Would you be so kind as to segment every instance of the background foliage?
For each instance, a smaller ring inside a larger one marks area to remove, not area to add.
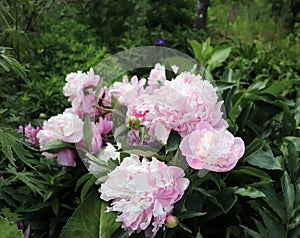
[[[193,28],[196,0],[164,1],[120,1],[66,1],[5,0],[0,2],[0,125],[0,231],[10,230],[16,232],[14,222],[22,221],[31,237],[65,237],[76,226],[87,203],[92,203],[101,210],[100,200],[95,199],[93,181],[79,160],[77,167],[64,170],[53,161],[46,159],[34,148],[28,145],[16,130],[19,124],[41,125],[43,119],[61,112],[68,104],[62,93],[65,74],[80,70],[85,71],[109,55],[121,50],[136,46],[155,45],[155,41],[160,38],[164,39],[164,46],[178,49],[193,56],[208,69],[219,87],[231,132],[243,138],[246,143],[245,155],[234,170],[225,174],[211,173],[190,178],[199,186],[191,187],[184,198],[188,206],[176,205],[175,212],[179,215],[181,226],[159,233],[160,237],[283,237],[296,238],[300,236],[300,137],[299,125],[300,121],[299,28],[299,0],[251,1],[211,0],[206,28],[199,30]],[[107,237],[114,232],[113,237],[123,237],[119,227],[107,228],[109,217],[100,211],[94,217],[99,220],[99,227],[106,227]],[[142,233],[131,237],[143,237]],[[73,217],[67,222],[75,210]]]

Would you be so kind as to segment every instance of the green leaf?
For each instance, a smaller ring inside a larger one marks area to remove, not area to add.
[[[285,171],[282,176],[281,179],[281,185],[283,193],[284,203],[285,205],[287,222],[289,222],[291,218],[293,215],[294,203],[295,197],[295,193],[293,183],[292,185],[291,180],[287,172]]]
[[[83,133],[84,141],[88,149],[88,151],[91,151],[92,149],[92,136],[93,138],[92,129],[90,117],[88,114],[87,116],[85,116],[83,127]]]
[[[285,220],[286,218],[286,214],[284,208],[284,206],[282,200],[277,197],[277,194],[273,186],[273,185],[270,184],[265,186],[262,189],[263,192],[266,196],[265,201],[273,211],[277,213],[277,215],[282,219],[280,220]]]
[[[184,230],[192,234],[192,232],[185,224],[181,223],[179,223],[179,226]]]
[[[0,53],[0,63],[3,63],[1,64],[0,64],[8,73],[11,69],[12,70],[25,81],[28,85],[30,84],[27,77],[26,72],[27,71],[23,65],[22,65],[15,59],[10,56]]]
[[[300,151],[300,137],[296,137],[288,136],[290,137],[286,137],[283,139],[291,142],[295,145],[297,151]]]
[[[157,149],[149,147],[143,146],[124,146],[123,148],[122,146],[122,151],[123,151],[130,154],[134,154],[146,157],[150,157],[154,155],[154,154],[158,152]]]
[[[81,238],[108,238],[117,230],[121,223],[115,222],[116,214],[112,212],[106,212],[107,203],[101,200],[99,194],[96,192],[92,192],[86,199],[83,203],[79,205],[63,229],[59,237],[60,238],[80,237]]]
[[[196,238],[203,238],[203,237],[200,232],[200,230],[197,234]]]
[[[260,178],[268,179],[268,180],[272,178],[265,172],[259,169],[253,167],[243,166],[241,167],[239,167],[231,171],[230,173],[237,174],[244,174]]]
[[[53,140],[49,142],[42,148],[42,151],[46,151],[50,153],[56,153],[62,150],[62,149],[69,148],[74,148],[74,146],[72,144],[64,142],[65,141],[59,140]]]
[[[84,185],[81,191],[80,195],[80,199],[83,200],[85,199],[87,193],[90,189],[95,183],[97,179],[95,176],[91,176],[93,177],[90,177]]]
[[[288,153],[286,160],[287,160],[287,166],[292,178],[292,179],[296,178],[299,173],[300,164],[300,160],[298,152],[294,143],[288,141],[287,147]]]
[[[23,238],[24,236],[21,230],[17,228],[17,226],[11,222],[4,218],[0,217],[0,237],[3,238]]]
[[[258,151],[262,148],[264,144],[263,140],[259,139],[257,139],[253,140],[247,147],[246,145],[244,156],[244,158],[246,158],[251,154]]]
[[[255,231],[245,226],[241,225],[239,226],[242,227],[244,229],[245,233],[249,235],[254,238],[267,238],[267,237],[262,235]]]
[[[211,72],[214,68],[215,68],[221,65],[229,56],[231,51],[231,47],[229,46],[218,46],[220,47],[215,47],[212,54],[208,60],[207,63],[210,67]]]
[[[279,160],[273,156],[272,152],[270,151],[265,151],[259,150],[261,151],[257,151],[248,156],[244,161],[252,165],[269,170],[282,170],[282,167]]]
[[[235,188],[235,194],[237,194],[243,196],[247,196],[253,198],[264,198],[266,197],[264,193],[252,187],[246,187],[244,188]]]
[[[182,212],[179,216],[180,219],[186,219],[196,217],[202,216],[206,215],[206,212],[190,211],[189,210]]]
[[[0,147],[5,157],[3,158],[7,158],[12,165],[15,166],[15,163],[16,159],[19,159],[27,165],[32,168],[31,162],[28,158],[32,157],[32,155],[22,146],[26,144],[24,143],[23,143],[19,140],[20,134],[15,131],[17,130],[14,130],[6,128],[0,128]]]
[[[234,189],[232,188],[226,188],[224,189],[219,191],[213,194],[212,192],[212,194],[216,199],[220,205],[216,204],[214,204],[218,206],[224,211],[222,212],[227,213],[236,203],[238,199],[236,195],[234,193]],[[209,199],[210,201],[214,203],[214,199],[213,201],[210,197]]]
[[[59,214],[59,200],[57,198],[53,198],[55,199],[52,199],[51,204],[52,209],[55,215],[58,216]]]
[[[286,231],[284,229],[282,223],[277,220],[269,211],[263,208],[263,209],[258,208],[260,216],[261,215],[266,226],[267,231],[268,231],[272,238],[280,238],[287,237]]]
[[[196,59],[204,66],[205,62],[205,59],[202,54],[202,43],[201,45],[198,41],[194,40],[187,40],[188,42],[191,46]]]
[[[166,149],[166,153],[173,151],[176,151],[179,147],[179,146],[181,140],[181,136],[178,134],[179,133],[172,130],[167,141]]]
[[[116,213],[112,212],[108,212],[106,211],[107,209],[108,203],[107,203],[103,201],[101,203],[100,226],[99,227],[99,238],[110,238],[113,233],[121,226],[121,223],[115,221],[117,217]]]
[[[139,135],[140,143],[143,143],[146,132],[146,126],[142,125],[139,127]]]
[[[267,88],[262,91],[263,93],[267,93],[271,94],[275,96],[277,96],[284,90],[285,90],[294,84],[294,80],[284,80],[280,81],[273,81],[271,86]]]

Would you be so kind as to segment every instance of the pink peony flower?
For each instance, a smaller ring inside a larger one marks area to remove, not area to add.
[[[203,122],[198,125],[197,129],[190,134],[186,135],[183,139],[180,145],[180,149],[183,155],[186,156],[186,159],[189,166],[195,169],[203,169],[211,171],[220,172],[226,172],[232,169],[236,165],[237,161],[241,158],[244,153],[245,148],[244,143],[242,139],[238,137],[234,137],[231,133],[224,128],[218,129],[214,129],[211,125],[206,122]]]
[[[200,122],[208,122],[212,127],[217,128],[227,127],[228,126],[226,122],[222,117],[221,107],[223,102],[218,100],[216,90],[209,81],[201,79],[201,76],[188,73],[182,73],[171,81],[166,81],[164,85],[156,89],[152,92],[146,91],[134,100],[128,105],[127,118],[134,116],[139,118],[141,124],[146,126],[148,133],[165,144],[171,130],[176,130],[182,137],[194,131]]]
[[[144,158],[141,162],[137,155],[131,155],[131,157],[124,158],[123,162],[110,173],[108,175],[106,182],[102,184],[99,190],[101,194],[101,199],[108,201],[112,200],[111,206],[107,210],[118,212],[118,216],[116,221],[122,222],[122,227],[128,230],[130,234],[135,231],[139,232],[145,229],[147,237],[154,237],[161,226],[165,227],[165,221],[168,215],[172,214],[175,203],[180,200],[189,184],[188,178],[183,178],[184,172],[181,168],[167,165],[153,157],[151,162]]]
[[[40,148],[42,148],[50,141],[57,140],[61,140],[68,143],[76,143],[80,141],[82,139],[83,135],[83,123],[79,116],[75,114],[65,112],[65,113],[57,115],[52,117],[47,121],[44,122],[43,129],[42,129],[38,132],[37,136],[38,140],[39,138]]]
[[[105,117],[100,117],[98,122],[91,122],[92,135],[91,150],[90,152],[94,154],[98,153],[101,148],[103,144],[103,136],[105,136],[112,130],[113,126],[112,120],[111,122],[110,119],[110,115],[106,115]],[[87,149],[87,147],[83,138],[82,139],[78,145],[85,149]]]
[[[166,80],[165,66],[164,66],[159,63],[156,63],[154,69],[152,69],[149,76],[148,81],[149,86],[147,88],[151,87],[151,91],[155,90],[156,89],[160,88],[161,85],[165,85],[164,84]]]
[[[186,106],[184,110],[179,112],[182,113],[180,118],[180,122],[175,130],[176,130],[183,136],[190,133],[195,130],[198,123],[204,121],[208,122],[211,126],[219,128],[220,127],[226,127],[228,126],[226,122],[222,117],[221,106],[224,101],[218,101],[218,97],[216,91],[212,84],[207,80],[203,80],[201,76],[193,74],[189,72],[183,72],[177,76],[174,80],[167,82],[167,85],[177,92],[181,94],[184,98],[186,102]]]
[[[70,166],[74,167],[76,166],[75,157],[75,152],[70,149],[65,149],[61,151],[57,154],[57,163],[63,166]]]
[[[34,145],[39,145],[39,141],[37,137],[38,132],[42,129],[41,127],[37,127],[35,128],[29,124],[28,125],[24,127],[20,125],[18,129],[18,132],[23,133],[24,131],[24,135],[29,139],[26,139],[25,141]]]
[[[100,77],[94,74],[94,69],[93,71],[92,67],[88,73],[82,73],[82,71],[78,71],[77,73],[72,73],[67,75],[66,80],[67,82],[63,89],[64,94],[72,104],[72,109],[68,109],[73,113],[78,114],[82,119],[85,114],[91,114],[89,115],[94,116],[100,111],[96,108],[98,100],[95,94],[94,96],[94,91],[98,84]]]
[[[137,76],[132,77],[130,83],[127,76],[125,76],[122,82],[115,82],[110,89],[111,94],[115,96],[120,104],[120,105],[124,106],[128,106],[133,101],[140,95],[144,92],[144,86],[146,82],[146,80],[144,79],[138,80]]]

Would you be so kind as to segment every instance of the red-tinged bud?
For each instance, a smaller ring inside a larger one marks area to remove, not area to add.
[[[168,228],[173,228],[177,226],[179,222],[176,216],[170,215],[168,215],[166,219],[165,224],[166,224]]]

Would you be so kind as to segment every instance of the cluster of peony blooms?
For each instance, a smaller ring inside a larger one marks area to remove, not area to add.
[[[157,63],[147,79],[134,76],[129,80],[126,75],[122,81],[113,83],[111,87],[96,90],[100,77],[94,74],[92,69],[86,73],[78,72],[67,75],[66,84],[63,90],[65,95],[71,103],[72,107],[44,122],[42,128],[38,128],[30,134],[25,127],[25,134],[30,138],[30,142],[34,143],[38,140],[41,149],[45,148],[53,141],[60,141],[71,144],[75,144],[86,151],[87,157],[98,160],[98,164],[91,163],[88,169],[94,174],[105,171],[102,165],[111,160],[116,165],[97,181],[102,184],[99,190],[101,200],[112,202],[106,211],[118,213],[116,221],[122,223],[122,228],[126,229],[128,233],[144,231],[147,237],[155,237],[159,229],[167,226],[169,221],[175,222],[172,216],[175,204],[181,199],[189,185],[190,181],[186,178],[184,169],[174,165],[170,166],[166,161],[160,161],[159,156],[144,157],[139,155],[126,153],[122,156],[122,146],[111,137],[113,126],[111,111],[113,111],[111,98],[115,97],[120,105],[126,109],[123,122],[129,129],[127,136],[128,144],[136,146],[150,145],[155,142],[166,145],[171,132],[176,132],[181,137],[178,150],[184,157],[189,167],[195,170],[203,170],[219,172],[225,172],[231,170],[244,153],[244,143],[242,139],[233,136],[227,129],[228,125],[222,116],[221,106],[223,102],[218,100],[216,89],[208,80],[204,80],[201,76],[188,72],[177,74],[178,67],[172,67],[175,71],[175,79],[167,80],[165,67]],[[65,166],[76,166],[75,153],[73,148],[61,148],[56,153],[44,152],[45,157],[56,158],[58,163]],[[90,141],[84,136],[86,128],[84,126],[86,117],[93,119],[89,128],[91,135]],[[139,131],[142,126],[145,130],[142,139]]]

